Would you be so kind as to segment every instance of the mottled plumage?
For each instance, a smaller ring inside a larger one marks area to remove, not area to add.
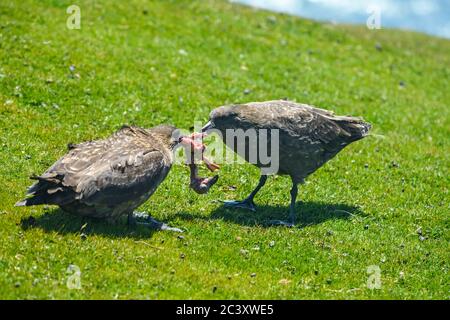
[[[244,104],[218,107],[211,112],[209,124],[203,129],[207,130],[212,128],[220,130],[226,143],[226,129],[265,129],[269,130],[277,129],[279,133],[279,169],[276,173],[291,176],[293,182],[291,210],[291,220],[294,220],[293,206],[297,192],[297,184],[303,182],[306,177],[315,171],[334,156],[347,145],[366,136],[371,126],[357,117],[335,116],[332,112],[303,104],[288,101],[278,100],[279,101],[255,102]],[[267,177],[262,175],[259,185],[246,200],[239,202],[233,202],[229,204],[254,210],[253,197],[265,183]],[[258,146],[246,144],[245,152],[239,154],[249,162],[249,154],[258,154]],[[264,167],[259,160],[256,164],[260,169]],[[268,133],[268,145],[272,144]],[[233,149],[237,152],[236,145],[235,143]]]
[[[32,178],[38,181],[28,189],[28,193],[31,197],[17,203],[17,207],[43,204],[51,204],[60,206],[63,210],[77,215],[108,219],[113,221],[123,215],[130,214],[150,197],[167,175],[173,162],[173,149],[180,142],[176,127],[162,125],[149,129],[125,126],[121,129],[106,139],[87,142],[76,145],[69,145],[69,152],[53,164],[44,174]]]

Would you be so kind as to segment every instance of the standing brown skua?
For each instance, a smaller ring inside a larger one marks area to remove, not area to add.
[[[256,102],[218,107],[211,112],[209,121],[203,128],[204,133],[212,129],[219,130],[224,142],[247,161],[263,169],[258,185],[244,201],[225,201],[225,206],[243,208],[255,211],[254,198],[257,193],[264,185],[267,179],[266,169],[267,163],[260,158],[260,151],[262,147],[269,151],[275,141],[271,140],[273,130],[278,131],[277,153],[279,164],[276,171],[271,173],[291,176],[292,182],[289,222],[276,220],[271,223],[293,226],[296,218],[295,206],[298,190],[298,184],[332,158],[345,147],[351,143],[366,137],[372,125],[356,117],[336,116],[332,112],[307,105],[283,100]],[[239,129],[244,131],[255,130],[259,143],[250,143],[245,139],[236,142],[233,136],[229,139],[228,135],[233,134]],[[265,134],[265,139],[259,140],[261,134]],[[256,161],[250,161],[255,155],[257,155]],[[239,143],[244,143],[244,148],[239,147]],[[260,141],[267,141],[263,146]]]

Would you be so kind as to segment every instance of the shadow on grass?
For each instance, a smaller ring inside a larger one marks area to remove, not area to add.
[[[30,216],[21,220],[21,227],[25,230],[32,228],[38,228],[43,230],[46,232],[56,232],[60,234],[78,234],[83,238],[83,234],[87,236],[92,235],[100,235],[112,238],[119,238],[148,239],[158,230],[156,230],[143,226],[128,226],[125,218],[116,224],[110,224],[102,220],[76,216],[65,212],[59,208],[47,211],[42,216],[36,217]]]
[[[25,230],[32,228],[38,228],[48,232],[56,232],[60,234],[76,234],[89,236],[95,234],[115,238],[149,239],[156,230],[143,226],[128,226],[124,220],[116,224],[109,224],[105,221],[76,216],[65,212],[60,209],[53,209],[38,217],[30,216],[21,220],[21,227]],[[257,212],[252,212],[241,209],[228,208],[221,204],[217,209],[213,210],[209,216],[201,216],[196,214],[185,212],[180,212],[173,216],[172,220],[178,219],[189,220],[203,220],[208,221],[218,219],[237,224],[251,227],[255,226],[272,227],[277,227],[267,224],[271,220],[288,220],[288,208],[281,206],[274,206],[262,205],[257,207]],[[348,219],[353,216],[362,217],[366,215],[356,207],[344,204],[331,204],[316,202],[298,202],[296,206],[297,218],[296,227],[301,228],[322,223],[328,220],[339,219]]]
[[[205,220],[218,219],[246,226],[251,226],[276,227],[269,224],[269,220],[282,220],[287,221],[289,217],[289,207],[262,205],[258,206],[256,212],[252,212],[247,210],[231,208],[225,207],[223,204],[213,211],[210,216],[197,216],[193,214],[185,212],[179,212],[173,219],[179,218],[187,220],[191,220],[200,219]],[[365,215],[361,210],[356,207],[345,204],[332,204],[316,202],[298,202],[296,205],[297,218],[296,225],[297,228],[303,228],[307,226],[319,224],[328,220],[339,219],[348,219],[352,217],[364,217]]]

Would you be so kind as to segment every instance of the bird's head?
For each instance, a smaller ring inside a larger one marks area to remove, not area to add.
[[[201,143],[194,140],[198,138],[198,137],[191,135],[188,136],[181,134],[181,130],[173,126],[167,125],[160,125],[151,129],[152,134],[157,137],[160,141],[170,149],[173,150],[178,146],[182,146],[186,148],[193,148],[191,149],[199,151],[203,150],[205,146]]]
[[[179,129],[173,126],[169,125],[160,125],[151,129],[152,134],[156,136],[160,141],[170,149],[173,150],[178,144],[182,143],[184,137],[181,133]]]
[[[207,124],[202,128],[202,132],[205,132],[211,129],[216,129],[223,130],[227,128],[233,128],[233,123],[238,114],[236,109],[237,105],[231,105],[229,106],[222,106],[215,109],[210,113],[209,120]]]

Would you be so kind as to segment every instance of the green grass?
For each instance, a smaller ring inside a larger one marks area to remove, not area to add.
[[[297,299],[449,299],[449,231],[450,41],[415,33],[389,30],[371,31],[363,27],[334,26],[219,1],[76,1],[81,9],[81,30],[66,29],[66,9],[73,1],[2,1],[0,5],[0,258],[0,298],[140,299],[193,298],[220,299],[240,298]],[[176,165],[162,185],[141,209],[177,227],[188,229],[181,240],[174,234],[100,223],[71,216],[53,207],[15,208],[14,203],[23,197],[31,173],[41,173],[65,152],[67,143],[105,137],[125,123],[147,127],[169,122],[187,130],[195,121],[206,121],[210,109],[228,103],[286,98],[332,110],[339,114],[360,115],[373,124],[374,136],[351,145],[307,180],[300,189],[298,209],[298,228],[263,227],[263,222],[270,218],[287,218],[290,179],[283,177],[271,178],[256,200],[261,211],[252,213],[224,209],[216,199],[244,198],[258,182],[258,171],[250,165],[223,165],[219,182],[209,195],[199,196],[188,188],[188,168]],[[82,289],[69,290],[66,285],[68,265],[80,267]],[[366,286],[370,264],[381,268],[381,289],[370,289]],[[421,227],[423,238],[416,232]]]

